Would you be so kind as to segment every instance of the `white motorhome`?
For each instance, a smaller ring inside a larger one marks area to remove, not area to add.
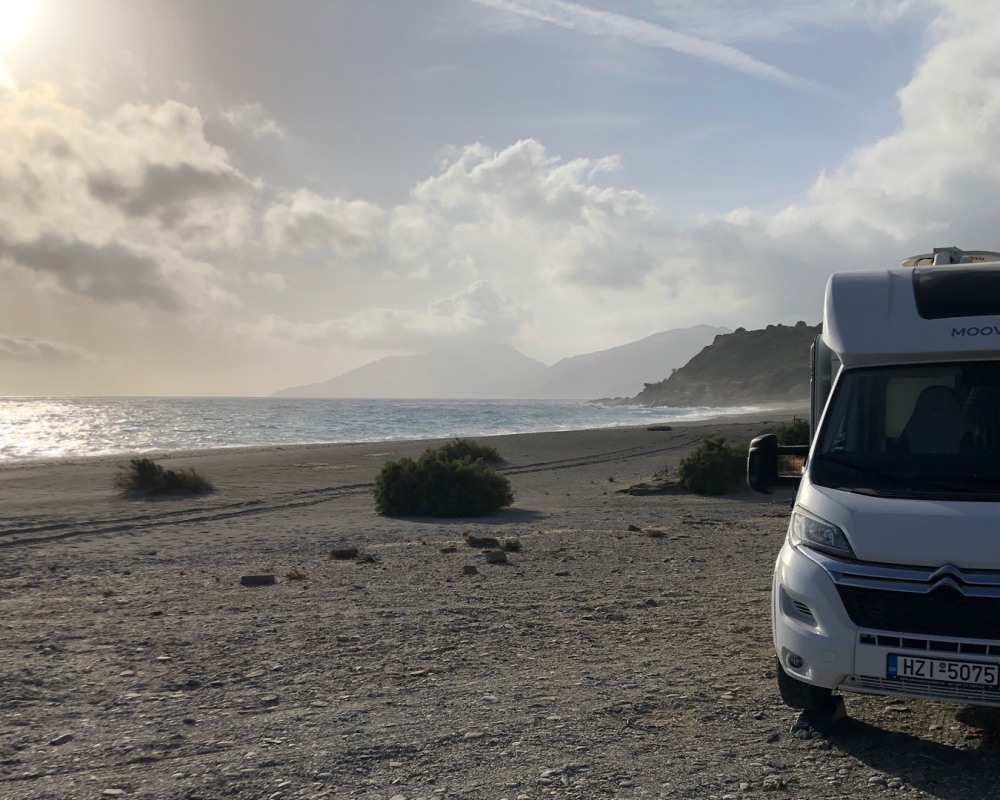
[[[812,715],[828,728],[844,710],[834,690],[1000,706],[1000,253],[943,248],[905,260],[902,268],[833,274],[826,287],[823,331],[813,347],[811,445],[779,448],[773,434],[754,439],[748,459],[748,484],[760,492],[779,486],[797,486],[788,532],[774,568],[772,614],[779,691],[786,704]],[[778,475],[779,455],[806,456],[800,475]]]

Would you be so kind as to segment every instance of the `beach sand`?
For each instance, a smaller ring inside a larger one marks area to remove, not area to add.
[[[0,798],[502,798],[839,797],[912,796],[978,798],[998,795],[996,713],[959,706],[847,696],[849,718],[829,740],[799,739],[788,732],[797,715],[777,699],[769,621],[770,573],[787,525],[791,494],[701,497],[678,490],[632,495],[626,490],[668,470],[707,435],[744,441],[792,417],[786,411],[673,426],[668,432],[634,428],[479,438],[499,450],[516,496],[514,507],[487,518],[450,520],[382,518],[373,511],[372,481],[385,460],[417,455],[436,442],[286,447],[178,454],[157,459],[167,467],[194,468],[218,487],[210,496],[159,500],[122,499],[112,487],[120,457],[4,465],[0,480]],[[506,565],[492,565],[463,535],[519,540]],[[357,546],[365,561],[331,560],[331,549]],[[242,575],[275,574],[274,586],[242,587]]]

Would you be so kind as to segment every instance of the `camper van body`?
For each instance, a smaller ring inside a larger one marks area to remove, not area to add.
[[[915,697],[1000,706],[1000,254],[987,254],[994,262],[916,265],[880,271],[834,274],[827,283],[823,331],[813,348],[812,436],[809,448],[776,448],[773,436],[758,437],[751,446],[747,478],[754,489],[797,484],[788,532],[774,569],[772,615],[779,688],[786,704],[809,711],[829,702],[832,690]],[[777,454],[793,451],[806,456],[801,475],[777,477]]]

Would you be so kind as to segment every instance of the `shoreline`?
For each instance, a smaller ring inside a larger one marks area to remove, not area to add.
[[[215,486],[216,492],[196,496],[145,500],[125,499],[113,488],[116,475],[134,455],[104,455],[0,463],[0,535],[0,546],[18,536],[20,527],[36,528],[40,525],[71,526],[78,520],[118,514],[122,509],[146,506],[151,514],[188,505],[228,512],[232,506],[266,504],[290,497],[322,497],[331,492],[350,491],[369,494],[378,472],[387,461],[420,456],[425,449],[450,442],[454,437],[381,442],[258,446],[143,454],[169,468],[193,469]],[[515,493],[515,508],[543,505],[542,491],[563,491],[555,485],[543,489],[529,477],[535,470],[555,475],[564,469],[598,485],[612,477],[618,484],[648,481],[653,474],[675,468],[680,459],[703,439],[723,435],[731,442],[747,440],[796,416],[789,408],[768,413],[742,414],[724,418],[651,425],[469,437],[497,449],[505,463],[499,470],[510,474]],[[19,520],[32,519],[26,527]]]
[[[426,442],[428,446],[457,439],[499,439],[506,437],[563,434],[571,435],[593,431],[611,432],[647,429],[652,426],[672,426],[709,425],[715,423],[773,417],[782,422],[804,416],[808,418],[809,410],[807,401],[748,407],[744,409],[710,409],[718,413],[694,419],[676,419],[636,424],[616,424],[594,427],[521,431],[508,433],[470,434],[349,441],[297,442],[223,445],[195,448],[126,450],[88,454],[80,453],[12,458],[0,458],[0,471],[22,467],[115,461],[121,462],[133,458],[170,459],[185,458],[199,458],[209,455],[230,454],[236,456],[271,450],[307,450],[315,448],[360,447],[395,447],[409,448]]]

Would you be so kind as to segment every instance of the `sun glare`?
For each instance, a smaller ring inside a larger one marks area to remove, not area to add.
[[[30,26],[33,22],[36,10],[35,0],[0,0],[0,51],[17,40]]]

